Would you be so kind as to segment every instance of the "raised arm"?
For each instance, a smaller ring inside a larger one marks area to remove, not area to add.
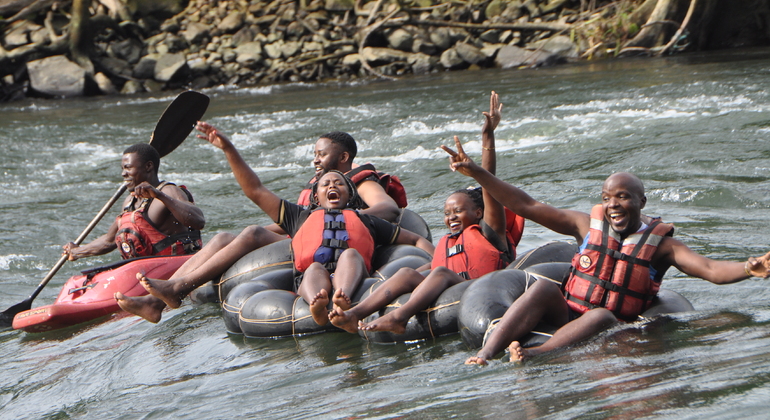
[[[588,233],[590,225],[590,218],[588,214],[576,211],[559,209],[534,199],[522,190],[501,180],[471,160],[462,150],[462,146],[459,140],[455,136],[455,142],[458,152],[442,145],[443,149],[450,155],[450,169],[473,178],[498,201],[518,215],[542,225],[558,233],[575,237],[578,242],[582,242],[584,236]]]
[[[501,119],[501,115],[502,105],[499,101],[498,95],[493,91],[490,96],[490,107],[489,112],[483,112],[485,120],[482,130],[482,167],[494,175],[496,174],[496,163],[495,140],[494,131],[498,125]],[[486,188],[482,188],[482,195],[484,202],[484,221],[497,233],[500,238],[506,238],[506,218],[503,205],[492,196]],[[460,153],[459,147],[458,154]]]
[[[706,280],[716,284],[726,284],[738,282],[753,277],[767,278],[770,274],[770,253],[757,257],[750,257],[746,262],[719,261],[710,259],[695,252],[678,240],[667,236],[660,244],[658,248],[654,266],[657,269],[664,269],[669,266],[673,266],[688,275]]]
[[[219,132],[215,127],[203,121],[199,121],[196,127],[203,135],[198,134],[198,137],[206,140],[216,147],[224,151],[226,157],[236,179],[247,197],[263,210],[272,220],[278,220],[279,213],[280,209],[281,199],[261,183],[261,181],[257,175],[243,159],[237,150],[227,137]]]

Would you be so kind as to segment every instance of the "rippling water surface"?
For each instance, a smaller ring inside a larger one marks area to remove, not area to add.
[[[729,286],[715,286],[670,270],[663,285],[686,296],[697,310],[641,325],[621,326],[581,345],[515,366],[500,360],[485,368],[461,364],[472,352],[455,336],[413,344],[375,345],[341,332],[274,341],[227,336],[217,305],[183,306],[155,325],[127,316],[49,334],[30,334],[9,330],[0,332],[0,411],[3,418],[230,418],[241,416],[268,418],[424,418],[471,417],[504,418],[765,418],[770,389],[770,294],[765,281],[756,279]],[[440,209],[449,191],[469,185],[469,179],[449,172],[446,157],[437,147],[458,134],[472,157],[480,155],[479,133],[491,89],[500,93],[504,108],[497,143],[499,176],[552,205],[586,211],[598,200],[602,180],[613,171],[632,171],[644,180],[649,200],[645,212],[676,224],[678,238],[708,257],[741,260],[770,250],[767,210],[770,206],[770,92],[770,50],[752,50],[727,54],[593,63],[517,72],[495,71],[448,73],[387,83],[306,85],[205,92],[213,99],[205,118],[226,132],[270,188],[286,198],[295,197],[312,171],[309,165],[313,141],[326,131],[347,130],[359,141],[359,158],[400,176],[409,193],[410,207],[425,217],[436,239],[445,233]],[[36,100],[0,105],[0,311],[26,298],[59,257],[61,244],[74,239],[118,187],[121,151],[132,143],[146,141],[171,96],[50,101]],[[193,191],[208,220],[204,238],[269,220],[241,193],[220,151],[192,136],[161,163],[161,177],[182,182]],[[66,278],[81,269],[118,259],[115,254],[68,263],[34,302],[39,306],[52,302]],[[521,249],[564,238],[530,222]],[[91,237],[103,233],[109,222],[105,219]]]

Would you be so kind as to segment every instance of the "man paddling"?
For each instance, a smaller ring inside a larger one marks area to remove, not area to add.
[[[139,143],[129,147],[122,153],[122,176],[130,193],[123,204],[123,211],[113,223],[105,234],[90,243],[80,246],[72,242],[63,246],[63,255],[68,255],[68,259],[72,261],[85,257],[105,254],[117,248],[124,259],[152,255],[178,255],[196,252],[202,247],[200,231],[205,225],[203,213],[193,202],[192,197],[186,190],[168,182],[161,182],[158,177],[160,157],[155,147],[145,143]]]
[[[755,276],[767,278],[770,274],[770,252],[758,258],[751,257],[745,262],[716,261],[698,254],[673,237],[673,226],[664,224],[658,219],[650,219],[640,214],[647,201],[642,182],[631,173],[616,173],[607,178],[602,187],[602,204],[594,206],[590,214],[571,210],[562,210],[537,201],[520,189],[497,178],[473,162],[463,151],[460,142],[456,140],[457,152],[445,147],[450,156],[451,169],[473,178],[504,205],[518,214],[558,233],[573,236],[581,246],[572,263],[572,270],[562,292],[559,286],[548,280],[537,280],[507,311],[477,355],[468,359],[465,364],[484,364],[509,345],[512,361],[519,361],[531,356],[579,342],[622,320],[633,321],[650,305],[668,268],[673,266],[685,274],[719,284],[735,283]],[[525,349],[517,342],[542,320],[560,329],[542,346]]]
[[[254,225],[249,226],[236,236],[230,233],[220,233],[213,237],[202,250],[183,264],[171,278],[181,283],[198,284],[218,277],[243,256],[266,245],[286,239],[286,235],[279,226],[274,224],[265,227]],[[342,172],[356,184],[358,193],[365,205],[361,213],[379,217],[392,222],[396,220],[400,212],[395,200],[390,196],[379,181],[380,174],[370,174],[362,178],[351,177],[351,173],[359,173],[353,161],[357,153],[357,146],[352,136],[343,132],[333,132],[322,135],[315,144],[313,164],[317,174],[330,170]],[[149,296],[129,298],[122,295],[116,295],[119,305],[125,310],[140,316],[152,322],[158,322],[166,305],[162,300]],[[201,121],[196,127],[203,135],[197,136],[206,140],[216,130],[212,125]],[[308,194],[303,191],[300,197],[300,205],[307,205]]]

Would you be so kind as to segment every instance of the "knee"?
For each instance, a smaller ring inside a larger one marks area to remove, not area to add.
[[[234,240],[236,236],[230,233],[226,232],[222,232],[217,234],[211,239],[207,245],[215,246],[220,248],[226,246]]]
[[[363,258],[359,252],[355,249],[351,248],[348,248],[341,253],[339,259],[338,258],[338,263],[343,262],[346,260],[353,260],[357,261],[359,260],[363,262]]]
[[[250,225],[244,229],[239,236],[242,237],[251,238],[258,237],[264,235],[267,230],[261,226],[257,225]]]
[[[590,316],[592,322],[603,325],[609,325],[617,322],[617,319],[613,313],[609,310],[605,308],[594,308],[589,311],[582,316]]]
[[[438,267],[437,267],[431,271],[430,275],[437,276],[444,276],[452,274],[457,274],[448,268],[444,266],[440,266]]]

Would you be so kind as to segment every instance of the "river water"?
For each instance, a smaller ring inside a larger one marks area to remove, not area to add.
[[[426,342],[392,345],[370,344],[351,334],[331,333],[293,339],[261,340],[226,335],[218,305],[185,306],[166,315],[158,325],[127,316],[47,334],[31,334],[10,330],[0,331],[0,417],[5,418],[407,418],[765,418],[770,389],[770,294],[765,280],[755,279],[729,286],[716,286],[670,269],[663,285],[686,296],[697,310],[649,323],[621,326],[580,345],[514,366],[499,358],[487,367],[462,365],[471,352],[456,335]],[[398,174],[408,190],[411,208],[425,217],[436,239],[445,233],[441,210],[447,193],[470,184],[468,179],[449,171],[445,153],[437,148],[458,134],[472,157],[480,156],[479,133],[491,89],[498,91],[504,106],[497,144],[499,176],[552,205],[585,211],[598,202],[602,180],[615,171],[634,171],[646,183],[648,202],[645,212],[676,224],[678,239],[711,258],[742,260],[768,251],[770,192],[770,50],[750,50],[719,54],[585,63],[540,70],[457,72],[391,82],[286,86],[205,92],[213,99],[205,118],[230,136],[267,185],[283,197],[294,198],[310,174],[311,147],[320,134],[335,130],[349,131],[359,142],[359,162],[370,161],[386,172]],[[62,101],[34,100],[0,105],[0,311],[26,298],[60,256],[60,245],[75,238],[119,185],[120,152],[131,143],[148,141],[154,125],[173,95],[154,97],[89,98]],[[221,152],[192,136],[161,163],[162,178],[187,184],[207,216],[206,237],[269,221],[240,191]],[[68,263],[35,301],[36,306],[51,303],[66,278],[79,270],[119,259],[114,254]],[[526,227],[521,250],[565,238],[531,223]],[[98,226],[91,238],[104,232],[112,216]]]

